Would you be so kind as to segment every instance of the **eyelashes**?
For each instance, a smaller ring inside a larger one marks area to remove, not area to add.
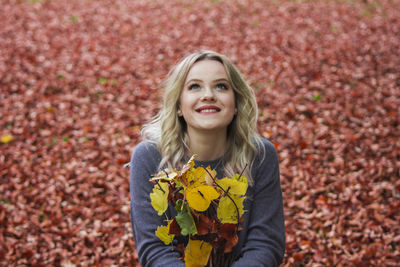
[[[196,84],[192,84],[187,88],[190,90],[200,89],[200,85],[195,83]]]
[[[222,83],[219,83],[215,85],[215,89],[220,90],[227,90],[229,88],[226,84]],[[195,83],[193,84],[192,84],[188,86],[188,90],[192,90],[201,89],[201,86],[199,84]]]
[[[216,86],[217,89],[226,90],[228,89],[227,85],[226,85],[223,83],[218,83]]]

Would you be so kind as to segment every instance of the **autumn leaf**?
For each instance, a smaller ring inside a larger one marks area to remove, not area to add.
[[[211,244],[201,240],[195,240],[189,239],[188,245],[187,246],[185,250],[185,265],[188,267],[197,267],[206,266],[208,262],[210,254],[212,249],[212,245]]]
[[[181,207],[182,205],[180,201],[177,201],[176,208],[178,211],[178,213],[175,218],[178,223],[181,230],[181,234],[185,236],[189,234],[193,235],[197,233],[197,229],[189,207],[187,203],[184,204],[182,210]]]
[[[192,167],[185,172],[184,183],[184,190],[185,198],[188,202],[190,207],[198,211],[205,211],[210,206],[211,201],[219,197],[219,193],[211,186],[207,184],[205,180],[206,176],[209,176],[205,168],[201,167],[194,168],[194,164]]]
[[[181,229],[177,221],[176,222],[176,218],[173,218],[170,224],[169,225],[169,232],[167,232],[171,235],[180,236],[181,234]]]
[[[201,212],[207,210],[212,200],[213,200],[218,198],[220,194],[211,186],[206,185],[203,185],[196,187],[189,190],[186,194],[186,198],[188,203],[190,207],[196,210]]]
[[[225,253],[231,252],[233,248],[238,242],[237,228],[236,224],[232,223],[224,223],[220,228],[218,232],[218,236],[222,237],[226,240],[224,252]]]
[[[206,184],[211,186],[212,185],[213,185],[214,180],[216,176],[216,170],[211,170],[210,166],[209,166],[205,169],[207,170],[205,176],[205,180]]]
[[[217,224],[209,219],[208,217],[202,214],[196,214],[194,218],[195,220],[198,233],[198,235],[205,235],[209,233],[213,233],[217,232]]]
[[[13,136],[9,134],[3,134],[0,139],[0,142],[6,144],[12,141],[13,140]]]
[[[152,193],[150,193],[151,204],[156,211],[157,211],[159,216],[160,216],[165,212],[168,207],[168,198],[169,188],[167,183],[160,182],[160,183],[155,184]]]
[[[197,155],[195,154],[193,154],[191,158],[189,160],[183,167],[181,171],[182,176],[183,175],[187,173],[186,172],[193,168],[195,163],[194,164],[194,160]]]
[[[182,168],[180,177],[179,175],[179,180],[177,181],[181,182],[179,183],[186,187],[188,186],[188,182],[186,176],[189,171],[193,170],[194,164],[194,159],[196,156],[196,154],[195,153],[183,167]]]
[[[247,183],[247,179],[241,175],[242,179],[238,180],[239,175],[236,175],[235,178],[224,178],[216,181],[216,183],[222,187],[225,191],[226,192],[230,194],[235,194],[240,196],[245,194],[247,190],[248,185]]]
[[[202,167],[196,167],[198,168],[193,168],[186,172],[185,178],[186,180],[186,185],[189,189],[190,188],[198,187],[198,186],[206,184],[205,177],[207,173],[205,169]]]
[[[244,208],[243,203],[244,197],[239,196],[235,195],[232,195],[231,198],[227,196],[222,197],[220,198],[219,203],[217,210],[217,216],[221,223],[231,223],[235,224],[238,223],[238,219],[242,216],[244,212]],[[238,213],[239,210],[239,215]]]
[[[233,180],[237,180],[239,182],[246,184],[246,188],[247,190],[248,180],[245,176],[242,176],[244,175],[235,174],[232,178]]]
[[[155,233],[157,237],[159,237],[161,241],[163,241],[165,245],[169,245],[172,241],[174,239],[174,235],[173,234],[169,234],[170,227],[172,220],[170,220],[167,226],[159,226],[156,231]]]
[[[166,170],[161,171],[155,175],[155,176],[150,179],[150,181],[164,180],[165,181],[172,181],[177,178],[178,174],[178,172],[171,170],[166,169]]]

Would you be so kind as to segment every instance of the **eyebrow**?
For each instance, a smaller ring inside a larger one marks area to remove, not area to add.
[[[229,84],[230,84],[228,80],[224,78],[219,78],[221,79],[217,79],[213,81],[214,83],[223,81]],[[189,81],[184,84],[186,85],[192,82],[203,82],[202,80],[198,79],[190,79]]]

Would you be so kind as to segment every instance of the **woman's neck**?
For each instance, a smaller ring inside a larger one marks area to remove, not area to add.
[[[227,140],[226,133],[222,132],[214,133],[207,132],[203,133],[196,132],[192,132],[188,131],[189,139],[189,153],[197,155],[196,159],[202,161],[209,161],[214,160],[223,156],[226,152]]]

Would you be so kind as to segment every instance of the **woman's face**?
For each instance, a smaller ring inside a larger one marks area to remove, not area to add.
[[[215,60],[201,60],[193,65],[189,71],[180,96],[180,102],[178,114],[183,117],[187,125],[188,133],[195,132],[226,132],[228,126],[231,122],[235,114],[235,97],[233,89],[230,84],[224,67],[221,63]]]

